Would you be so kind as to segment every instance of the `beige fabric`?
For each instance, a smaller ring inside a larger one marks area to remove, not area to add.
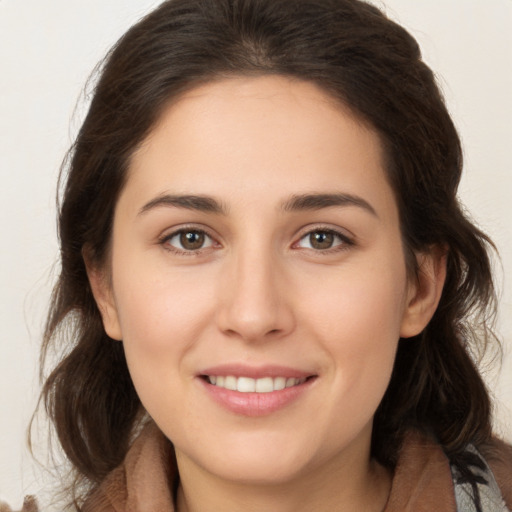
[[[171,494],[172,480],[177,470],[171,466],[172,455],[169,443],[160,431],[153,423],[149,423],[143,430],[130,449],[124,462],[120,467],[112,472],[102,484],[99,490],[84,505],[83,512],[173,512],[174,508]]]
[[[384,512],[456,512],[456,506],[450,467],[446,456],[438,444],[421,436],[417,433],[410,433],[406,438],[399,456],[399,460],[396,468],[389,500]]]

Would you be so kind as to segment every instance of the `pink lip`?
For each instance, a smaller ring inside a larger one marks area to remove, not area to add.
[[[309,389],[316,379],[316,375],[299,370],[280,366],[250,367],[242,365],[234,365],[230,364],[212,367],[204,370],[198,376],[198,380],[210,397],[218,404],[229,411],[239,415],[251,417],[265,416],[284,408],[299,399]],[[244,376],[256,379],[265,377],[308,378],[304,383],[291,387],[267,393],[250,392],[246,393],[230,390],[210,384],[204,375],[217,376],[233,376],[237,377]]]

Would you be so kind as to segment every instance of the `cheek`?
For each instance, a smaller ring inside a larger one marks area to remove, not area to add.
[[[181,378],[185,374],[187,357],[201,335],[212,314],[213,292],[205,283],[209,282],[203,275],[201,280],[184,272],[170,272],[163,267],[145,264],[138,265],[136,260],[127,264],[117,266],[118,274],[114,276],[114,286],[118,315],[123,337],[123,343],[129,369],[133,382],[144,405],[151,411],[153,402],[161,394],[163,389],[173,389],[178,386]]]
[[[307,305],[305,312],[315,322],[325,338],[334,340],[338,338],[346,342],[342,345],[349,350],[361,351],[365,345],[379,345],[387,340],[398,341],[401,323],[404,312],[406,295],[406,285],[405,270],[399,265],[387,265],[378,266],[362,265],[358,267],[354,266],[341,269],[337,275],[330,275],[323,287],[306,286],[312,291],[303,298]]]
[[[184,393],[189,357],[203,330],[205,323],[209,317],[212,300],[211,295],[207,290],[193,286],[181,286],[180,279],[160,273],[156,280],[153,276],[131,273],[138,278],[133,280],[120,279],[118,289],[118,309],[123,338],[123,343],[129,371],[137,393],[144,407],[152,417],[165,425],[173,425],[173,418],[181,418],[190,398]]]
[[[170,342],[177,343],[186,342],[210,315],[214,291],[207,285],[209,281],[206,276],[191,273],[186,269],[180,272],[172,272],[165,268],[142,261],[138,265],[137,261],[125,267],[114,282],[114,286],[118,315],[125,342],[144,345],[145,349],[154,350],[166,348]]]
[[[309,328],[317,333],[329,358],[329,365],[335,369],[333,378],[335,382],[332,388],[352,402],[352,410],[357,410],[365,400],[369,408],[376,408],[386,389],[391,375],[400,333],[401,320],[404,312],[406,281],[404,268],[400,265],[389,264],[380,266],[365,265],[360,271],[356,268],[345,269],[339,276],[328,281],[329,286],[308,296],[308,308]]]

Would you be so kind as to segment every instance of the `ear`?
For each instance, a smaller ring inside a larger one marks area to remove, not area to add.
[[[427,325],[433,316],[439,303],[446,277],[446,266],[447,254],[445,248],[438,246],[433,246],[429,251],[416,254],[417,266],[417,271],[415,276],[411,278],[408,287],[408,294],[406,306],[402,320],[400,335],[403,339],[414,336],[420,333]]]
[[[94,298],[101,315],[103,324],[105,331],[110,338],[120,341],[122,337],[121,329],[119,321],[117,309],[113,293],[109,272],[105,269],[101,269],[96,265],[91,263],[90,259],[84,254],[84,260],[89,281]]]

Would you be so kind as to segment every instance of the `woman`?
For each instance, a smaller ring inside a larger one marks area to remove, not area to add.
[[[491,242],[463,214],[455,196],[462,166],[460,142],[433,77],[411,36],[368,4],[354,0],[172,0],[164,3],[122,38],[106,59],[89,111],[70,156],[59,218],[62,269],[49,317],[42,356],[60,335],[72,336],[65,356],[46,381],[42,397],[76,477],[70,488],[77,511],[330,510],[506,510],[512,506],[512,455],[509,447],[492,437],[489,396],[469,354],[493,339],[485,323],[493,308],[494,293],[487,249]]]

